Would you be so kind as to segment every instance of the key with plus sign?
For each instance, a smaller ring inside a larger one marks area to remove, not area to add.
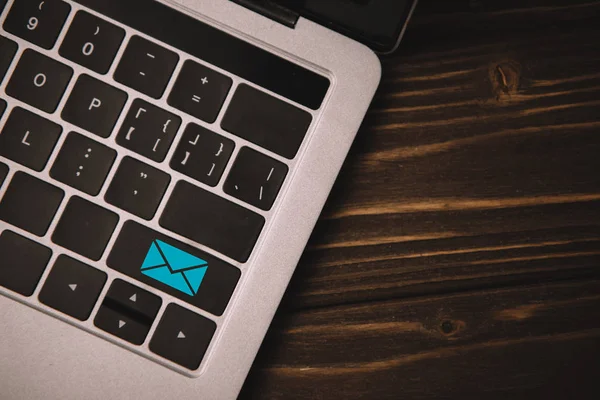
[[[223,105],[232,85],[232,79],[209,68],[189,60],[184,63],[181,71],[169,96],[168,103],[172,106],[203,121],[211,123],[215,121]]]

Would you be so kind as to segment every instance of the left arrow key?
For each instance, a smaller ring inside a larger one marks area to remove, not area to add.
[[[79,320],[84,321],[89,317],[94,306],[106,281],[107,277],[105,273],[69,257],[61,254],[52,268],[40,293],[39,300],[44,304],[59,311]]]

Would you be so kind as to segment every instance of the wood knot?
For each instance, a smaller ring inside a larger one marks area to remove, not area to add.
[[[506,102],[510,100],[512,96],[517,94],[519,89],[521,74],[521,68],[520,64],[513,60],[509,60],[495,63],[491,66],[489,71],[493,94],[498,102]]]
[[[456,336],[459,332],[463,330],[466,324],[462,321],[458,320],[451,320],[447,319],[442,321],[439,327],[440,332],[445,336],[448,337]]]

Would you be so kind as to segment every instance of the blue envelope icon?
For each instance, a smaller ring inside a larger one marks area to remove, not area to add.
[[[189,295],[192,296],[196,295],[199,289],[208,268],[208,263],[204,260],[166,243],[160,240],[154,240],[151,244],[141,268],[142,274]]]

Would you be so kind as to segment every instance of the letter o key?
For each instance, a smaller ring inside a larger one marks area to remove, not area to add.
[[[43,87],[46,83],[47,79],[45,74],[41,73],[38,73],[34,78],[33,82],[36,87]]]

